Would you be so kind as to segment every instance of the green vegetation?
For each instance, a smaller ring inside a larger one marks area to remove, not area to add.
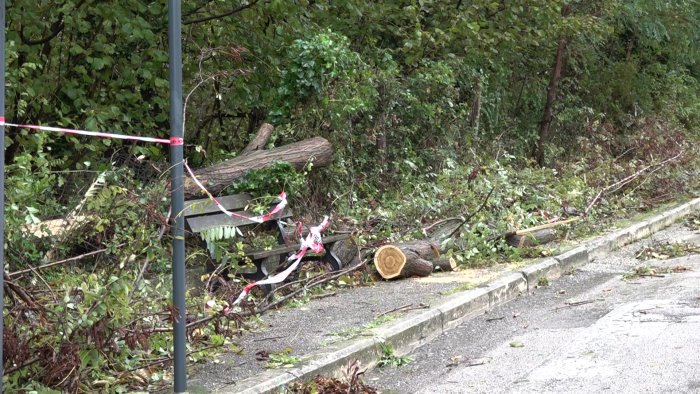
[[[380,327],[384,323],[394,320],[397,316],[393,314],[389,314],[381,316],[375,318],[370,322],[358,327],[351,327],[328,335],[344,339],[349,339],[357,337],[363,335],[369,334],[370,330]]]
[[[267,355],[267,361],[264,367],[270,369],[281,368],[288,368],[292,367],[297,364],[301,361],[300,357],[291,355],[292,350],[288,348],[283,351],[278,353],[271,353]]]
[[[393,368],[397,368],[408,364],[414,360],[414,357],[409,355],[399,356],[395,355],[395,351],[392,345],[383,343],[379,346],[381,346],[382,355],[377,365],[381,368],[388,366]]]
[[[183,3],[186,110],[185,156],[194,169],[237,156],[263,121],[272,123],[276,130],[267,144],[270,148],[320,135],[335,147],[333,164],[296,170],[284,163],[252,172],[225,190],[251,192],[263,208],[282,188],[288,192],[296,215],[312,220],[332,212],[336,222],[354,230],[363,246],[426,236],[423,229],[441,219],[474,213],[493,189],[483,208],[444,245],[464,269],[541,255],[549,249],[517,249],[504,242],[503,233],[566,217],[572,207],[585,216],[561,233],[569,238],[590,236],[614,221],[699,193],[700,165],[700,7],[691,1],[613,0],[550,0],[443,2],[434,0],[340,1],[277,0],[219,1],[194,0]],[[168,384],[167,364],[172,356],[167,175],[167,147],[8,128],[6,138],[6,271],[10,274],[6,293],[5,384],[8,391],[124,392],[154,391]],[[43,124],[164,137],[168,128],[166,1],[87,2],[80,0],[16,1],[7,9],[7,119],[14,123]],[[230,349],[254,307],[269,301],[256,291],[242,308],[228,309],[243,285],[237,280],[217,284],[218,292],[188,297],[190,351],[189,362],[199,362],[215,351]],[[197,239],[188,239],[188,265],[201,266],[211,257],[235,271],[245,247],[270,247],[273,239],[242,234],[231,228],[204,234],[209,251],[201,249]],[[49,237],[39,235],[56,218],[71,218]],[[338,283],[361,283],[363,278],[347,274]],[[84,257],[51,266],[46,264],[79,256]]]
[[[700,246],[686,242],[656,242],[651,245],[642,248],[636,252],[635,257],[640,260],[665,260],[671,258],[685,256],[691,254],[696,254],[700,253]]]
[[[636,279],[642,277],[663,277],[667,274],[688,272],[689,268],[683,266],[663,267],[643,265],[635,268],[629,272],[623,275],[623,280],[627,280]]]

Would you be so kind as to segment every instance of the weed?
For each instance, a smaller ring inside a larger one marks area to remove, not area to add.
[[[397,368],[406,365],[414,360],[414,357],[409,355],[399,356],[396,355],[393,346],[389,344],[381,344],[382,356],[377,365],[381,368],[388,366],[390,366],[393,368]]]
[[[540,277],[537,282],[537,286],[544,287],[549,286],[550,284],[550,280],[546,277]]]
[[[285,348],[283,351],[275,353],[270,353],[263,351],[259,351],[256,355],[256,359],[260,361],[267,361],[264,367],[268,369],[285,368],[290,368],[297,364],[301,361],[301,358],[297,356],[291,355],[293,349],[289,348]]]
[[[700,231],[700,214],[696,213],[697,214],[690,215],[685,218],[684,223],[686,227],[694,231]]]
[[[347,328],[335,333],[330,334],[328,335],[339,337],[343,339],[349,339],[366,334],[370,330],[376,328],[389,321],[394,320],[397,316],[390,314],[380,316],[374,319],[370,322],[359,327],[353,327]]]
[[[473,282],[467,282],[463,284],[454,288],[440,293],[443,295],[449,295],[457,293],[463,291],[471,290],[477,287],[479,285]]]

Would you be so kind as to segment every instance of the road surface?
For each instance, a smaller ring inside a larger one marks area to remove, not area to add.
[[[650,238],[593,262],[551,284],[533,289],[513,302],[471,319],[414,352],[414,362],[396,369],[377,369],[367,372],[363,381],[385,393],[695,393],[700,393],[700,254],[665,260],[638,261],[633,257],[643,245],[660,242],[685,240],[698,243],[700,237],[678,224]],[[654,276],[629,276],[632,269],[643,266],[659,266]]]

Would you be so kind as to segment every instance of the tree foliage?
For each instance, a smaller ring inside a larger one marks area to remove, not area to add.
[[[185,97],[185,155],[194,168],[237,156],[263,121],[274,123],[275,133],[268,144],[279,145],[314,136],[329,138],[337,153],[329,169],[297,172],[283,163],[249,175],[227,189],[263,195],[285,186],[305,207],[324,206],[361,229],[363,242],[423,236],[419,228],[431,221],[474,209],[489,189],[497,187],[485,210],[449,244],[460,263],[481,265],[505,257],[523,257],[498,237],[506,230],[540,224],[543,212],[555,212],[565,205],[583,206],[609,182],[631,176],[652,163],[690,150],[700,136],[700,5],[697,0],[654,1],[650,0],[394,0],[376,1],[344,0],[196,0],[183,2]],[[73,355],[77,368],[40,376],[41,362],[15,372],[9,382],[21,390],[41,389],[38,384],[71,391],[138,389],[107,377],[106,366],[120,372],[137,370],[155,356],[167,360],[171,343],[161,329],[167,322],[167,287],[157,274],[168,269],[167,249],[161,240],[167,203],[162,173],[167,173],[167,148],[162,146],[7,129],[7,268],[10,273],[100,248],[108,250],[68,280],[57,270],[47,270],[45,285],[62,290],[51,298],[42,290],[48,318],[33,326],[27,323],[27,310],[14,308],[7,325],[16,328],[15,365],[30,361],[20,349],[42,350],[46,356]],[[7,9],[7,119],[14,123],[41,124],[165,137],[169,131],[168,106],[167,1],[12,0]],[[602,217],[618,207],[643,206],[667,200],[699,177],[680,165],[653,172],[653,181],[635,183],[634,190],[646,193],[643,203],[626,194],[591,213]],[[27,236],[27,226],[72,213],[76,206],[93,221],[66,240]],[[561,41],[566,43],[551,105],[551,130],[546,139],[539,133]],[[201,330],[202,341],[221,344],[226,332],[218,326]],[[530,157],[537,146],[544,150],[544,170]],[[102,186],[86,194],[97,178]],[[143,285],[142,279],[152,281],[155,291]],[[34,279],[27,279],[27,286],[42,286]],[[105,336],[95,338],[96,326]],[[40,344],[32,339],[45,334]]]

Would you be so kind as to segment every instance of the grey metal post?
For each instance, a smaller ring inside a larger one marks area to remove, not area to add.
[[[3,354],[4,340],[4,274],[5,270],[4,251],[4,168],[5,155],[4,134],[5,129],[4,125],[0,125],[0,267],[3,275],[0,275],[0,314],[2,317],[0,324],[0,393],[3,392],[3,387],[2,378],[4,374]],[[5,0],[0,0],[0,117],[4,118],[5,114]]]
[[[181,214],[184,208],[183,169],[183,145],[179,143],[171,143],[170,148],[171,172],[171,213],[174,221],[172,229],[173,242],[172,246],[173,260],[173,304],[177,311],[177,316],[173,324],[174,358],[174,393],[183,393],[187,391],[186,348],[186,316],[185,293],[185,264],[184,219]],[[182,139],[184,134],[183,113],[181,19],[181,0],[169,0],[168,7],[169,67],[170,113],[171,139]]]

